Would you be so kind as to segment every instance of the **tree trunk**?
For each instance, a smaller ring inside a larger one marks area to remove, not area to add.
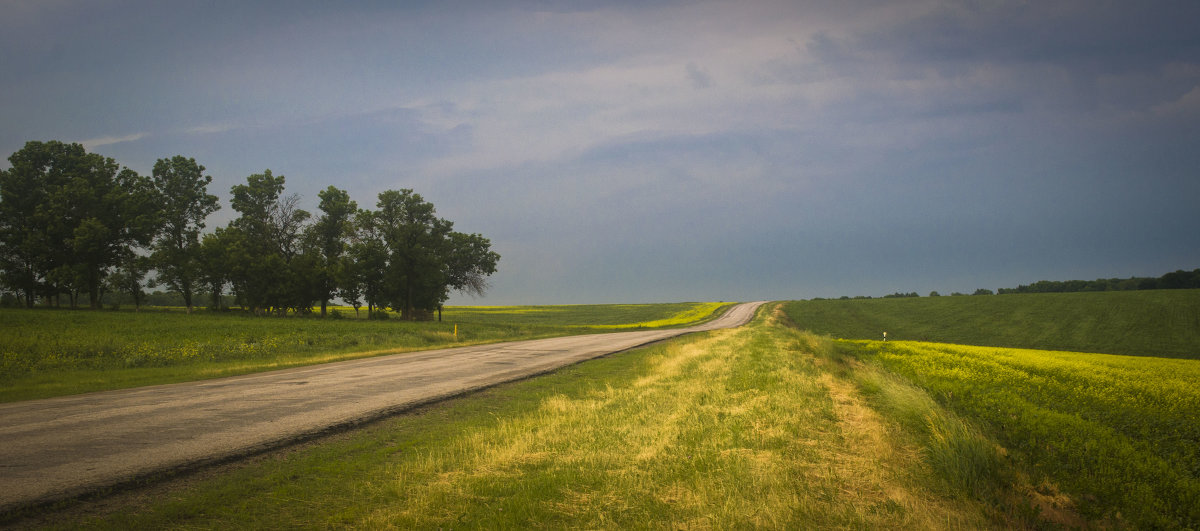
[[[406,289],[407,295],[405,303],[404,313],[402,317],[405,320],[410,321],[414,320],[413,309],[413,289],[411,280],[406,280]]]
[[[36,284],[35,277],[32,266],[27,266],[25,272],[27,277],[27,281],[24,289],[26,304],[27,308],[33,309],[36,298],[34,293]]]

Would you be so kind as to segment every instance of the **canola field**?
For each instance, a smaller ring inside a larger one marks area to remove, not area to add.
[[[1030,481],[1071,494],[1080,513],[1092,519],[1141,528],[1200,528],[1200,384],[1200,360],[1175,359],[900,341],[838,340],[838,347],[905,377],[960,414],[975,419],[1021,469],[1031,474]]]

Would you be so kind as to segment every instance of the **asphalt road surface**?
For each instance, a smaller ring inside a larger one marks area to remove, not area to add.
[[[398,354],[212,380],[120,390],[4,404],[0,404],[0,512],[27,505],[70,498],[169,472],[191,469],[260,452],[390,415],[417,406],[504,382],[547,372],[570,364],[692,332],[740,326],[750,320],[762,302],[739,304],[714,321],[691,328],[584,335]]]

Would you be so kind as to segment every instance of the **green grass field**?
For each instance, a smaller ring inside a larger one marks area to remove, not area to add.
[[[68,528],[392,527],[407,528],[885,528],[900,529],[1073,528],[1200,528],[1200,360],[1193,359],[1197,291],[1021,295],[842,301],[805,301],[766,306],[748,327],[699,334],[585,363],[426,408],[295,451],[281,452],[222,473],[96,505],[78,502],[23,524]],[[1117,345],[1135,356],[1070,352],[1096,344]],[[504,321],[495,309],[479,308],[476,326]],[[876,341],[883,328],[896,340],[916,336],[939,342]],[[544,319],[554,311],[525,311],[528,319]],[[994,344],[1010,341],[1026,348]]]
[[[337,360],[414,350],[645,327],[677,326],[707,319],[727,306],[720,303],[680,303],[670,304],[482,308],[448,307],[441,322],[414,322],[304,317],[258,317],[236,312],[195,312],[189,315],[178,311],[93,311],[0,309],[0,402],[217,377]]]
[[[840,338],[878,340],[886,330],[889,339],[923,341],[1005,347],[1187,358],[1200,358],[1200,290],[1163,290],[1155,291],[1025,294],[849,300],[794,301],[787,306],[788,316],[801,328]]]
[[[1011,505],[959,494],[957,484],[967,481],[983,492],[1001,492],[999,455],[968,428],[939,437],[921,424],[897,423],[874,412],[855,388],[854,379],[872,377],[874,369],[833,362],[828,341],[779,324],[764,311],[751,326],[699,334],[569,367],[546,376],[505,385],[431,407],[297,451],[279,453],[234,470],[117,504],[66,508],[40,522],[54,528],[140,529],[317,528],[474,528],[497,529],[558,528],[791,528],[985,529],[1026,525],[1028,516]],[[964,426],[932,400],[909,400],[919,391],[893,380],[872,399],[943,426]],[[930,465],[925,454],[988,461],[993,469],[967,476]]]

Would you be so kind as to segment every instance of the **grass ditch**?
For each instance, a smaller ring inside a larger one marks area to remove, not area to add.
[[[752,324],[738,329],[707,332],[575,365],[538,378],[507,384],[406,414],[301,450],[279,453],[227,473],[155,492],[136,503],[93,510],[84,504],[35,523],[54,528],[183,528],[316,527],[483,528],[919,528],[923,529],[1008,528],[1027,524],[1020,513],[982,498],[1005,485],[986,470],[974,493],[962,494],[963,487],[937,468],[936,441],[946,441],[946,456],[996,448],[956,442],[980,437],[968,428],[954,431],[954,416],[916,389],[840,352],[832,341],[785,326],[765,309]]]

